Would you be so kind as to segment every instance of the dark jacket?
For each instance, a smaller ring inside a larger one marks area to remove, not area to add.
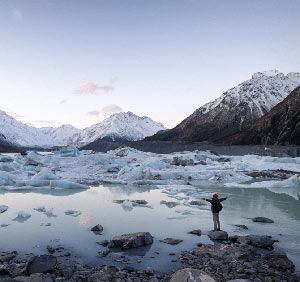
[[[204,199],[207,201],[211,203],[211,209],[212,213],[219,213],[222,208],[222,206],[221,202],[227,199],[228,198],[219,198],[221,199],[215,198],[211,198],[213,199]]]

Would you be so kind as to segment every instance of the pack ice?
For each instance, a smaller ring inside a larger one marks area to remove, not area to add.
[[[12,190],[23,189],[86,189],[91,185],[99,185],[105,183],[127,185],[153,185],[164,187],[164,192],[174,195],[180,193],[192,195],[197,193],[195,187],[202,186],[217,185],[226,189],[231,187],[252,188],[265,188],[277,193],[285,193],[297,199],[300,198],[300,158],[284,158],[252,155],[238,156],[220,156],[208,151],[179,152],[168,154],[158,154],[139,151],[125,146],[105,153],[88,151],[79,151],[75,148],[71,149],[64,149],[49,154],[34,152],[29,152],[25,157],[18,154],[8,157],[6,162],[1,162],[0,169],[0,185],[2,189]],[[4,155],[0,155],[0,159],[4,159]]]

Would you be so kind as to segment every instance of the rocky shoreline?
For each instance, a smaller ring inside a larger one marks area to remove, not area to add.
[[[223,282],[228,281],[244,282],[249,281],[277,282],[278,281],[299,282],[300,278],[295,272],[294,264],[284,253],[274,250],[273,245],[275,241],[269,236],[248,235],[244,236],[229,236],[225,231],[209,232],[210,238],[214,239],[211,244],[200,244],[192,250],[183,252],[180,257],[182,268],[174,273],[163,274],[148,268],[141,270],[134,269],[131,265],[120,267],[105,265],[95,267],[76,263],[67,262],[64,258],[72,255],[61,247],[48,247],[48,253],[40,256],[36,256],[32,254],[20,255],[15,251],[9,252],[0,252],[0,281],[46,282],[57,281],[133,281],[168,281],[172,282],[191,281]],[[146,245],[152,244],[152,235],[146,232],[139,232],[117,236],[108,243],[107,250],[117,247],[124,249],[137,248]],[[197,236],[201,236],[201,232],[198,232]]]

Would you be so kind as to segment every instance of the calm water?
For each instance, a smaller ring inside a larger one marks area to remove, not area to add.
[[[160,189],[122,186],[101,186],[82,191],[74,191],[59,190],[42,192],[24,192],[8,193],[0,192],[0,204],[9,206],[8,211],[0,215],[0,224],[8,224],[8,227],[0,227],[0,243],[3,250],[16,250],[21,253],[32,252],[37,254],[46,253],[46,245],[56,243],[61,244],[74,255],[81,262],[93,264],[103,264],[108,262],[112,264],[121,264],[120,255],[126,255],[129,263],[141,269],[149,266],[161,271],[176,269],[180,264],[174,261],[182,250],[190,249],[199,242],[208,243],[207,233],[212,227],[211,213],[208,205],[194,207],[187,205],[188,201],[201,198],[215,190],[231,198],[224,202],[224,209],[221,214],[222,228],[232,234],[250,234],[271,235],[280,242],[275,245],[286,252],[296,265],[297,271],[300,271],[300,202],[289,196],[282,194],[276,194],[264,189],[207,188],[203,187],[193,188],[192,192],[181,193],[171,197]],[[110,240],[113,236],[136,231],[149,231],[155,238],[154,244],[150,247],[135,250],[128,252],[114,252],[105,258],[101,258],[96,254],[104,248],[98,245],[95,241]],[[151,207],[135,207],[131,210],[124,209],[122,205],[112,202],[119,199],[146,199]],[[275,220],[275,224],[264,224],[254,223],[248,218],[257,216],[265,216]],[[175,247],[164,244],[158,241],[167,237],[171,237],[185,240]],[[50,217],[33,209],[39,206],[54,208],[55,217]],[[31,217],[23,222],[14,220],[21,209],[30,213]],[[89,229],[98,223],[104,226],[103,235],[95,235]],[[160,204],[160,200],[179,201],[180,198],[180,205],[170,208]],[[199,227],[204,235],[198,237],[186,233]],[[73,217],[64,213],[68,209],[81,211],[81,215]],[[242,231],[235,228],[232,224],[246,224],[250,230]],[[176,256],[169,256],[169,252],[175,252]],[[51,222],[51,226],[44,225]]]

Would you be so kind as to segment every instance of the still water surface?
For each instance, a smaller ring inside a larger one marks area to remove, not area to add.
[[[46,246],[54,242],[61,244],[74,255],[78,261],[91,264],[121,264],[120,255],[126,255],[129,264],[142,269],[148,266],[160,271],[168,271],[180,267],[179,260],[175,261],[181,251],[190,249],[200,242],[205,243],[210,242],[206,234],[212,227],[211,213],[209,205],[199,206],[191,206],[187,204],[191,200],[199,199],[216,191],[230,198],[224,202],[224,208],[221,214],[221,227],[231,235],[238,234],[249,234],[270,235],[279,240],[275,247],[284,250],[296,265],[297,272],[300,272],[300,201],[284,194],[277,194],[264,189],[252,189],[204,187],[197,187],[192,194],[182,193],[172,196],[162,193],[162,189],[122,186],[102,186],[91,188],[87,190],[57,190],[17,192],[0,192],[0,204],[9,206],[9,210],[0,215],[0,224],[9,225],[0,229],[0,242],[2,250],[16,250],[21,253],[27,253],[32,252],[36,254],[46,253]],[[111,239],[113,236],[136,231],[149,231],[155,238],[154,243],[149,247],[124,253],[117,251],[104,258],[98,257],[98,252],[104,248],[95,243],[98,241]],[[143,199],[149,202],[150,207],[134,207],[131,211],[112,201],[121,199]],[[267,224],[253,223],[249,218],[258,216],[264,216],[274,219],[275,224]],[[158,241],[167,237],[171,237],[184,240],[178,246],[172,246],[164,244]],[[54,216],[50,217],[33,209],[42,206],[54,209]],[[21,209],[30,213],[31,217],[25,221],[14,220]],[[99,223],[104,227],[103,235],[95,235],[89,228]],[[180,202],[180,205],[173,208],[160,204],[161,200]],[[201,237],[188,234],[191,230],[201,228],[203,233]],[[65,210],[76,210],[82,213],[76,217],[65,214]],[[246,224],[250,230],[239,230],[233,224]],[[169,252],[174,252],[177,256],[170,256]]]

